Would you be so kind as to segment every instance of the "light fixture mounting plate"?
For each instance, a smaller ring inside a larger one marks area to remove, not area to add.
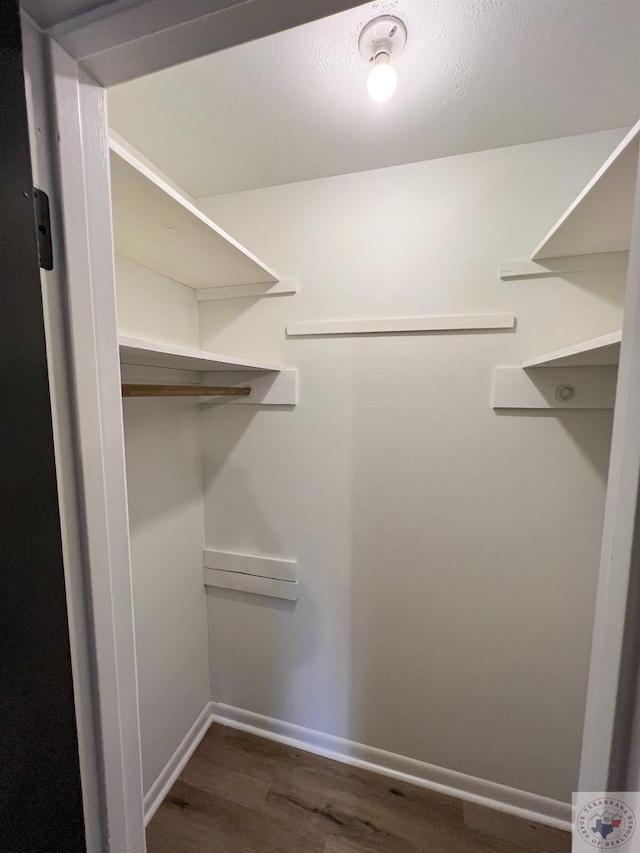
[[[358,44],[361,55],[367,64],[372,62],[378,53],[383,52],[387,53],[391,59],[396,59],[404,49],[407,39],[407,31],[403,21],[394,16],[384,15],[375,18],[365,25],[360,35]]]

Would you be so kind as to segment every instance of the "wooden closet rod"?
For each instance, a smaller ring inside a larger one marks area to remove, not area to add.
[[[244,397],[250,395],[252,389],[248,387],[226,387],[179,385],[156,385],[134,384],[122,384],[122,397],[182,397],[205,396],[225,396]]]

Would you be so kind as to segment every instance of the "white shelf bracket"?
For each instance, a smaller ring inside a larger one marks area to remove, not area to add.
[[[499,367],[494,369],[492,407],[498,409],[610,409],[614,407],[617,376],[617,366],[590,366],[586,367],[538,367],[525,369],[521,367]]]
[[[298,402],[298,371],[294,369],[285,369],[278,372],[261,374],[236,372],[207,372],[200,374],[200,384],[207,385],[218,385],[234,387],[249,387],[253,390],[250,396],[231,400],[227,398],[200,398],[199,402],[203,408],[229,403],[249,405],[268,405],[295,406]]]

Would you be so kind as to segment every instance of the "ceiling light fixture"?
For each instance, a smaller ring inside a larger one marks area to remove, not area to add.
[[[405,25],[400,19],[393,16],[385,15],[374,19],[367,24],[362,31],[359,40],[359,49],[363,58],[371,67],[367,82],[367,89],[371,98],[378,103],[386,102],[395,92],[397,85],[397,73],[390,60],[400,55],[406,44],[407,32]]]

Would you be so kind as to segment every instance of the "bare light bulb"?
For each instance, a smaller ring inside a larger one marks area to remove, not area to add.
[[[388,100],[394,93],[397,87],[398,77],[396,71],[390,63],[390,59],[388,54],[384,52],[379,52],[375,58],[367,80],[367,89],[371,98],[378,103],[382,103]]]

